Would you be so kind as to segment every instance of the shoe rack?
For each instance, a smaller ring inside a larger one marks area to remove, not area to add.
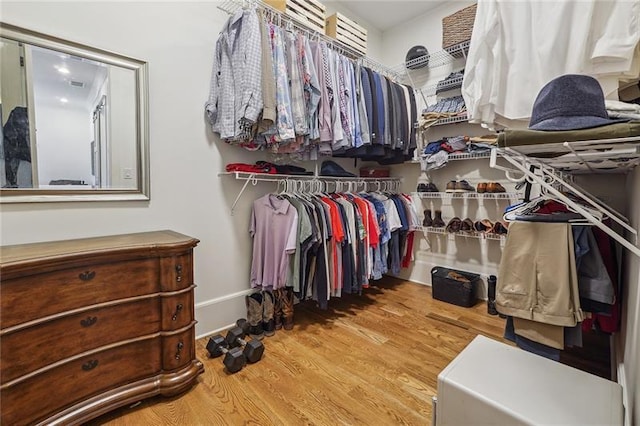
[[[429,199],[436,198],[434,199],[453,200],[471,200],[484,199],[488,200],[497,199],[503,199],[510,200],[515,202],[520,195],[516,192],[492,193],[464,192],[463,193],[449,192],[413,192],[412,195],[419,198]]]
[[[500,241],[500,245],[501,249],[506,241],[506,235],[499,235],[492,233],[482,233],[473,231],[471,232],[460,231],[456,232],[450,232],[446,230],[446,227],[426,227],[422,226],[421,231],[425,234],[436,234],[449,236],[453,239],[460,238],[471,238],[489,240]]]
[[[433,267],[440,266],[475,273],[484,278],[476,296],[482,299],[486,298],[486,278],[491,275],[497,275],[500,261],[507,236],[488,232],[479,232],[475,230],[450,232],[446,226],[454,216],[462,220],[469,218],[474,222],[487,219],[491,222],[502,221],[502,216],[507,206],[517,203],[523,195],[515,189],[515,183],[507,180],[504,173],[490,167],[490,157],[488,153],[477,153],[450,154],[447,164],[442,168],[426,172],[430,182],[435,184],[437,192],[416,192],[417,186],[422,172],[419,162],[401,165],[402,171],[394,172],[403,176],[405,192],[411,192],[412,198],[421,220],[424,219],[423,212],[430,209],[433,215],[436,210],[440,210],[445,227],[422,226],[417,233],[414,255],[414,267],[401,277],[419,283],[431,284],[430,271]],[[427,140],[436,140],[446,136],[464,135],[481,136],[487,133],[486,129],[467,123],[461,123],[429,129],[426,133]],[[444,191],[448,182],[467,180],[475,191],[451,192]],[[477,192],[478,183],[499,182],[504,188],[506,192]]]

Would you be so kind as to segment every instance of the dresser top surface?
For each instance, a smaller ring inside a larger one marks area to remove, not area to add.
[[[14,245],[0,246],[0,266],[6,266],[14,263],[75,254],[92,253],[115,249],[122,250],[142,248],[159,248],[177,246],[195,246],[199,241],[194,238],[169,230],[136,233],[99,237],[65,240]]]

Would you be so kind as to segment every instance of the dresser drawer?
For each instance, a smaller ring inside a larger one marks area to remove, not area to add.
[[[175,291],[187,288],[193,284],[193,265],[192,250],[186,253],[169,257],[165,257],[161,259],[161,286],[163,291]]]
[[[186,326],[191,323],[194,319],[193,309],[192,308],[194,304],[193,299],[193,286],[185,290],[167,295],[162,294],[162,330],[176,330]]]
[[[156,296],[139,300],[85,311],[77,314],[64,316],[51,321],[17,330],[3,330],[0,340],[0,382],[5,383],[23,375],[61,360],[84,352],[121,341],[158,332],[161,322],[159,310],[160,298]]]
[[[194,345],[195,339],[195,321],[189,328],[183,331],[172,334],[167,333],[163,336],[162,347],[162,366],[165,371],[175,370],[191,362],[195,357],[195,349]]]
[[[91,265],[84,268],[74,268],[2,281],[1,288],[2,293],[0,314],[3,329],[29,321],[69,310],[113,300],[159,292],[159,275],[158,259],[143,259],[109,264]]]
[[[3,383],[1,392],[2,408],[1,424],[6,425],[15,425],[30,424],[102,391],[152,375],[160,371],[161,338],[150,338],[110,349],[72,361],[18,383],[7,385]]]

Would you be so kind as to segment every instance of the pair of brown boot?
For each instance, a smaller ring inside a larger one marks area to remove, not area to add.
[[[436,228],[446,226],[442,218],[442,213],[440,210],[436,210],[433,219],[431,215],[431,210],[424,210],[424,214],[423,225],[425,227],[436,227]]]
[[[273,336],[276,330],[283,328],[290,331],[293,327],[293,288],[281,288],[274,290],[265,290],[248,295],[245,298],[247,310],[247,320],[250,326],[249,334],[252,338],[261,339],[265,336]]]

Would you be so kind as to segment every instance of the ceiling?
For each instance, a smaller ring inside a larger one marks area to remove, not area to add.
[[[385,31],[401,24],[440,6],[446,2],[442,0],[415,0],[411,1],[375,0],[342,0],[331,2],[341,5],[353,12],[355,16],[367,21],[376,28],[381,31]]]
[[[32,46],[32,57],[33,64],[32,71],[33,77],[34,93],[39,102],[60,105],[64,103],[76,107],[91,108],[91,97],[96,95],[100,87],[104,82],[107,75],[106,65],[89,59],[72,56],[44,48]],[[66,72],[62,73],[61,68]]]

